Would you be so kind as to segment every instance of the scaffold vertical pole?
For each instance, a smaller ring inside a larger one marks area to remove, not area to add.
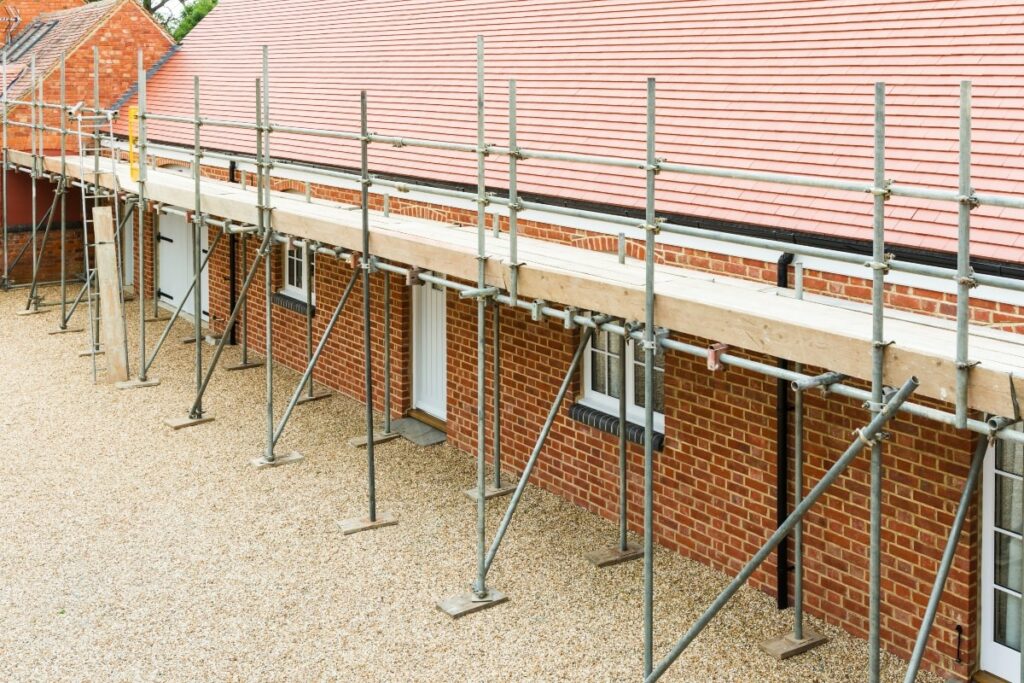
[[[873,220],[872,269],[872,375],[871,382],[872,402],[871,411],[876,414],[882,412],[884,396],[884,368],[886,344],[884,336],[884,309],[885,275],[888,268],[885,250],[885,215],[888,192],[886,178],[885,83],[875,83],[874,130]],[[881,655],[881,554],[883,459],[882,439],[874,439],[871,445],[870,476],[869,625],[869,683],[878,683],[880,677]]]
[[[61,301],[59,331],[67,331],[67,268],[66,239],[67,235],[66,206],[66,193],[61,191],[60,204],[60,279]],[[60,156],[61,178],[63,182],[67,182],[66,147],[66,125],[67,121],[66,104],[66,53],[62,51],[59,67],[59,86],[60,108],[59,123],[60,131]]]
[[[3,268],[3,278],[0,284],[0,289],[6,289],[10,286],[9,257],[8,210],[7,194],[8,189],[9,154],[8,145],[7,62],[7,51],[5,50],[0,58],[0,68],[4,85],[2,95],[2,120],[0,120],[0,135],[2,146],[3,175],[0,179],[2,186],[0,190],[2,194],[2,233]]]
[[[116,388],[125,389],[150,387],[159,385],[161,381],[148,377],[149,363],[147,361],[146,332],[145,263],[145,220],[147,212],[146,185],[148,172],[146,163],[147,149],[146,109],[147,81],[143,52],[140,48],[137,53],[137,110],[128,114],[131,118],[134,113],[137,136],[134,141],[129,137],[129,146],[133,142],[137,145],[137,151],[129,149],[129,159],[136,159],[138,194],[135,210],[137,214],[137,285],[139,313],[139,370],[136,379],[118,383]],[[158,287],[157,272],[154,259],[153,287],[155,300]],[[154,353],[154,357],[166,335],[164,334]],[[205,268],[206,258],[201,266]]]
[[[202,170],[200,83],[199,76],[193,76],[194,151],[193,156],[194,210],[192,214],[193,232],[193,247],[192,251],[193,269],[196,274],[193,305],[194,358],[195,362],[194,374],[197,397],[189,416],[193,420],[201,419],[204,413],[201,396],[199,393],[203,378],[202,353],[202,311],[203,285],[201,276],[202,262],[202,240],[205,222],[202,210],[202,190],[201,186]]]
[[[509,223],[510,288],[509,293],[512,307],[518,306],[518,280],[520,264],[518,258],[518,214],[520,207],[517,184],[519,152],[518,146],[517,115],[517,88],[515,80],[509,80],[509,147],[510,151],[508,159]]]
[[[383,423],[384,436],[390,436],[392,432],[392,403],[391,399],[392,383],[391,373],[392,369],[391,336],[392,310],[391,273],[384,272],[383,276],[384,322],[383,341],[384,347],[384,389],[383,406],[384,410]]]
[[[968,384],[972,364],[969,360],[970,291],[975,284],[973,269],[970,262],[970,213],[974,206],[973,190],[971,186],[971,156],[972,120],[971,105],[972,87],[970,81],[962,81],[960,85],[958,194],[959,192],[957,260],[956,356],[957,377],[956,382],[956,402],[955,411],[957,428],[962,429],[966,427],[968,408]]]
[[[653,665],[653,603],[654,581],[653,525],[653,450],[654,428],[654,363],[657,344],[655,330],[655,298],[654,287],[656,235],[658,231],[658,224],[655,208],[655,182],[658,165],[655,134],[656,120],[656,79],[650,78],[647,82],[646,160],[645,259],[645,319],[643,343],[644,357],[644,495],[643,512],[644,526],[643,549],[643,658],[644,676],[650,675]]]
[[[624,562],[642,558],[644,554],[642,547],[628,541],[628,433],[626,380],[628,363],[626,355],[632,326],[623,319],[622,324],[625,331],[623,336],[608,334],[606,349],[612,350],[612,344],[618,341],[619,345],[618,353],[615,360],[619,379],[618,414],[617,426],[618,436],[617,444],[619,476],[618,533],[616,543],[611,546],[587,553],[586,558],[594,565],[601,568],[613,566]]]
[[[372,334],[371,273],[377,268],[370,253],[370,240],[369,189],[372,182],[369,169],[369,148],[370,140],[367,105],[367,94],[364,89],[360,94],[360,201],[362,237],[362,252],[359,266],[362,270],[364,373],[364,382],[368,501],[368,513],[366,517],[343,520],[338,523],[344,536],[394,525],[399,521],[393,514],[377,511],[376,480],[373,373],[372,362]]]
[[[485,371],[486,357],[486,299],[480,296],[477,300],[477,504],[477,576],[474,591],[478,600],[487,598],[485,557],[486,543],[486,453],[485,435],[486,403]],[[486,178],[485,99],[484,44],[482,35],[477,40],[477,215],[477,236],[478,288],[486,287]]]
[[[138,278],[137,287],[139,303],[140,361],[139,382],[147,382],[146,357],[145,294],[144,278],[145,274],[144,262],[145,254],[145,219],[147,212],[146,185],[148,173],[147,164],[147,130],[145,118],[148,74],[146,72],[143,51],[140,47],[137,58],[138,80],[138,210]],[[157,284],[155,280],[152,287],[156,288]]]

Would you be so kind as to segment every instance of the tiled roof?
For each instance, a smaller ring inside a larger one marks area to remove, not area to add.
[[[19,31],[19,35],[27,34],[38,26],[43,26],[55,22],[51,28],[21,56],[16,61],[8,63],[8,86],[11,90],[7,96],[12,99],[22,99],[30,87],[30,65],[33,55],[36,61],[36,72],[38,77],[42,77],[59,65],[62,54],[74,48],[112,12],[122,0],[100,0],[78,7],[40,14],[31,24],[25,26]],[[12,73],[19,74],[12,77]]]
[[[888,82],[888,177],[900,183],[956,189],[959,80],[974,80],[974,187],[979,193],[1024,194],[1024,16],[1018,0],[568,0],[222,0],[149,85],[149,108],[166,113],[192,113],[192,75],[201,76],[203,115],[251,119],[262,44],[270,46],[272,119],[276,123],[350,130],[358,128],[358,91],[368,89],[371,129],[382,134],[475,141],[475,35],[487,37],[487,142],[506,144],[507,79],[518,79],[521,146],[643,158],[645,79],[658,78],[658,156],[677,162],[788,172],[869,181],[872,175],[873,82]],[[870,197],[843,193],[667,174],[659,175],[659,210],[853,238],[871,238]],[[643,202],[643,180],[639,172],[527,161],[521,165],[520,190],[638,208]],[[955,207],[894,198],[889,204],[887,239],[908,246],[948,251],[955,249]],[[373,170],[470,183],[475,181],[474,160],[466,155],[377,147],[371,151]],[[1024,214],[984,207],[974,211],[973,255],[1024,263]],[[272,152],[278,156],[349,166],[359,163],[354,145],[274,134]],[[205,145],[249,151],[252,140],[239,132],[204,128]],[[191,131],[151,122],[151,136],[191,143]],[[505,186],[504,164],[493,161],[488,183]]]

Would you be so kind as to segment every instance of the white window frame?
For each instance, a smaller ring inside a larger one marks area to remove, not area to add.
[[[286,243],[281,250],[282,258],[282,284],[278,291],[284,295],[302,302],[306,302],[307,298],[306,284],[308,281],[313,288],[310,299],[314,305],[316,301],[315,284],[315,278],[309,279],[310,268],[314,263],[316,254],[310,251],[307,258],[306,249]],[[290,256],[293,250],[302,255],[302,261],[301,286],[295,286],[289,282]]]
[[[614,416],[618,416],[619,406],[619,399],[608,394],[596,391],[592,386],[592,341],[586,348],[583,360],[583,391],[579,403]],[[624,388],[627,404],[626,415],[627,421],[643,426],[645,418],[645,409],[635,403],[634,391],[635,383],[634,373],[636,366],[634,359],[634,355],[637,344],[633,342],[625,343],[626,357],[626,374],[624,378]],[[665,433],[665,418],[663,413],[654,411],[654,429],[661,433]],[[619,360],[610,358],[615,362]]]

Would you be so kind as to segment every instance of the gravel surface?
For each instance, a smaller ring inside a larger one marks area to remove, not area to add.
[[[594,570],[582,556],[613,541],[613,525],[536,488],[529,489],[491,574],[491,583],[512,598],[502,606],[453,622],[435,607],[437,600],[466,590],[474,572],[475,507],[461,492],[474,483],[474,462],[446,445],[419,449],[402,439],[377,447],[379,506],[400,516],[399,526],[344,538],[335,521],[365,513],[365,454],[345,442],[362,431],[362,407],[343,396],[298,407],[279,450],[300,450],[304,462],[257,472],[247,464],[263,448],[263,370],[216,374],[205,403],[215,422],[175,433],[162,424],[163,418],[184,415],[191,400],[192,348],[179,343],[187,328],[174,333],[152,373],[163,381],[157,388],[123,391],[91,383],[85,334],[50,336],[58,313],[16,319],[25,292],[0,293],[0,451],[0,681],[92,680],[239,681],[637,681],[641,667],[641,563]],[[832,637],[828,645],[781,664],[760,653],[757,643],[788,630],[791,614],[776,612],[772,598],[745,588],[690,648],[664,681],[864,681],[866,644],[812,620],[812,625]],[[665,551],[657,551],[656,652],[663,653],[726,583],[728,577]],[[281,369],[276,384],[279,413],[298,376]],[[902,664],[887,657],[884,681],[900,681]],[[492,533],[505,504],[489,506]],[[162,327],[148,325],[151,344]]]

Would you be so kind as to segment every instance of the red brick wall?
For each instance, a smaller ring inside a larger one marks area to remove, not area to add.
[[[710,374],[700,359],[670,352],[666,358],[666,446],[656,457],[655,541],[730,574],[736,572],[770,534],[775,524],[775,381],[734,368]],[[889,426],[894,438],[885,446],[883,642],[888,650],[905,657],[910,653],[973,449],[968,435],[902,415]],[[809,515],[805,526],[807,612],[864,637],[867,631],[868,453],[864,453]],[[566,331],[560,321],[532,322],[526,312],[502,308],[503,458],[507,470],[521,472],[578,342],[580,331]],[[617,518],[617,439],[569,419],[567,409],[582,389],[576,376],[534,474],[533,482],[609,519]],[[972,508],[925,659],[926,669],[965,680],[977,653],[978,512]],[[476,451],[476,307],[448,292],[448,432],[452,444],[470,454]],[[807,394],[806,449],[807,489],[818,480],[869,417],[864,407],[843,397]],[[361,398],[361,296],[358,286],[316,374],[318,380],[354,397]],[[759,280],[775,281],[775,264],[673,247],[659,247],[658,261]],[[393,341],[396,414],[410,407],[410,310],[409,291],[395,279]],[[305,363],[303,316],[275,306],[275,358],[298,371]],[[316,333],[318,339],[351,271],[347,265],[318,259]],[[890,285],[886,297],[893,307],[951,316],[947,295]],[[615,238],[523,221],[524,234],[606,251],[615,250]],[[861,300],[869,290],[866,280],[807,271],[806,290]],[[467,224],[476,222],[473,212],[391,199],[393,212]],[[211,262],[212,311],[218,320],[227,317],[226,244]],[[630,446],[630,528],[641,531],[642,448]],[[263,348],[262,268],[250,295],[250,342],[255,351]],[[993,323],[1020,323],[1024,318],[1018,309],[975,300],[973,319]],[[373,332],[378,410],[381,406],[381,274],[375,275]],[[768,593],[775,591],[774,555],[754,576],[751,584]],[[355,202],[356,192],[314,186],[314,196]],[[488,311],[487,453],[491,450],[490,315]],[[965,627],[964,664],[956,664],[956,625]],[[280,282],[280,255],[274,256],[275,286]],[[643,256],[642,244],[630,242],[630,255]],[[302,185],[284,180],[275,189]]]

